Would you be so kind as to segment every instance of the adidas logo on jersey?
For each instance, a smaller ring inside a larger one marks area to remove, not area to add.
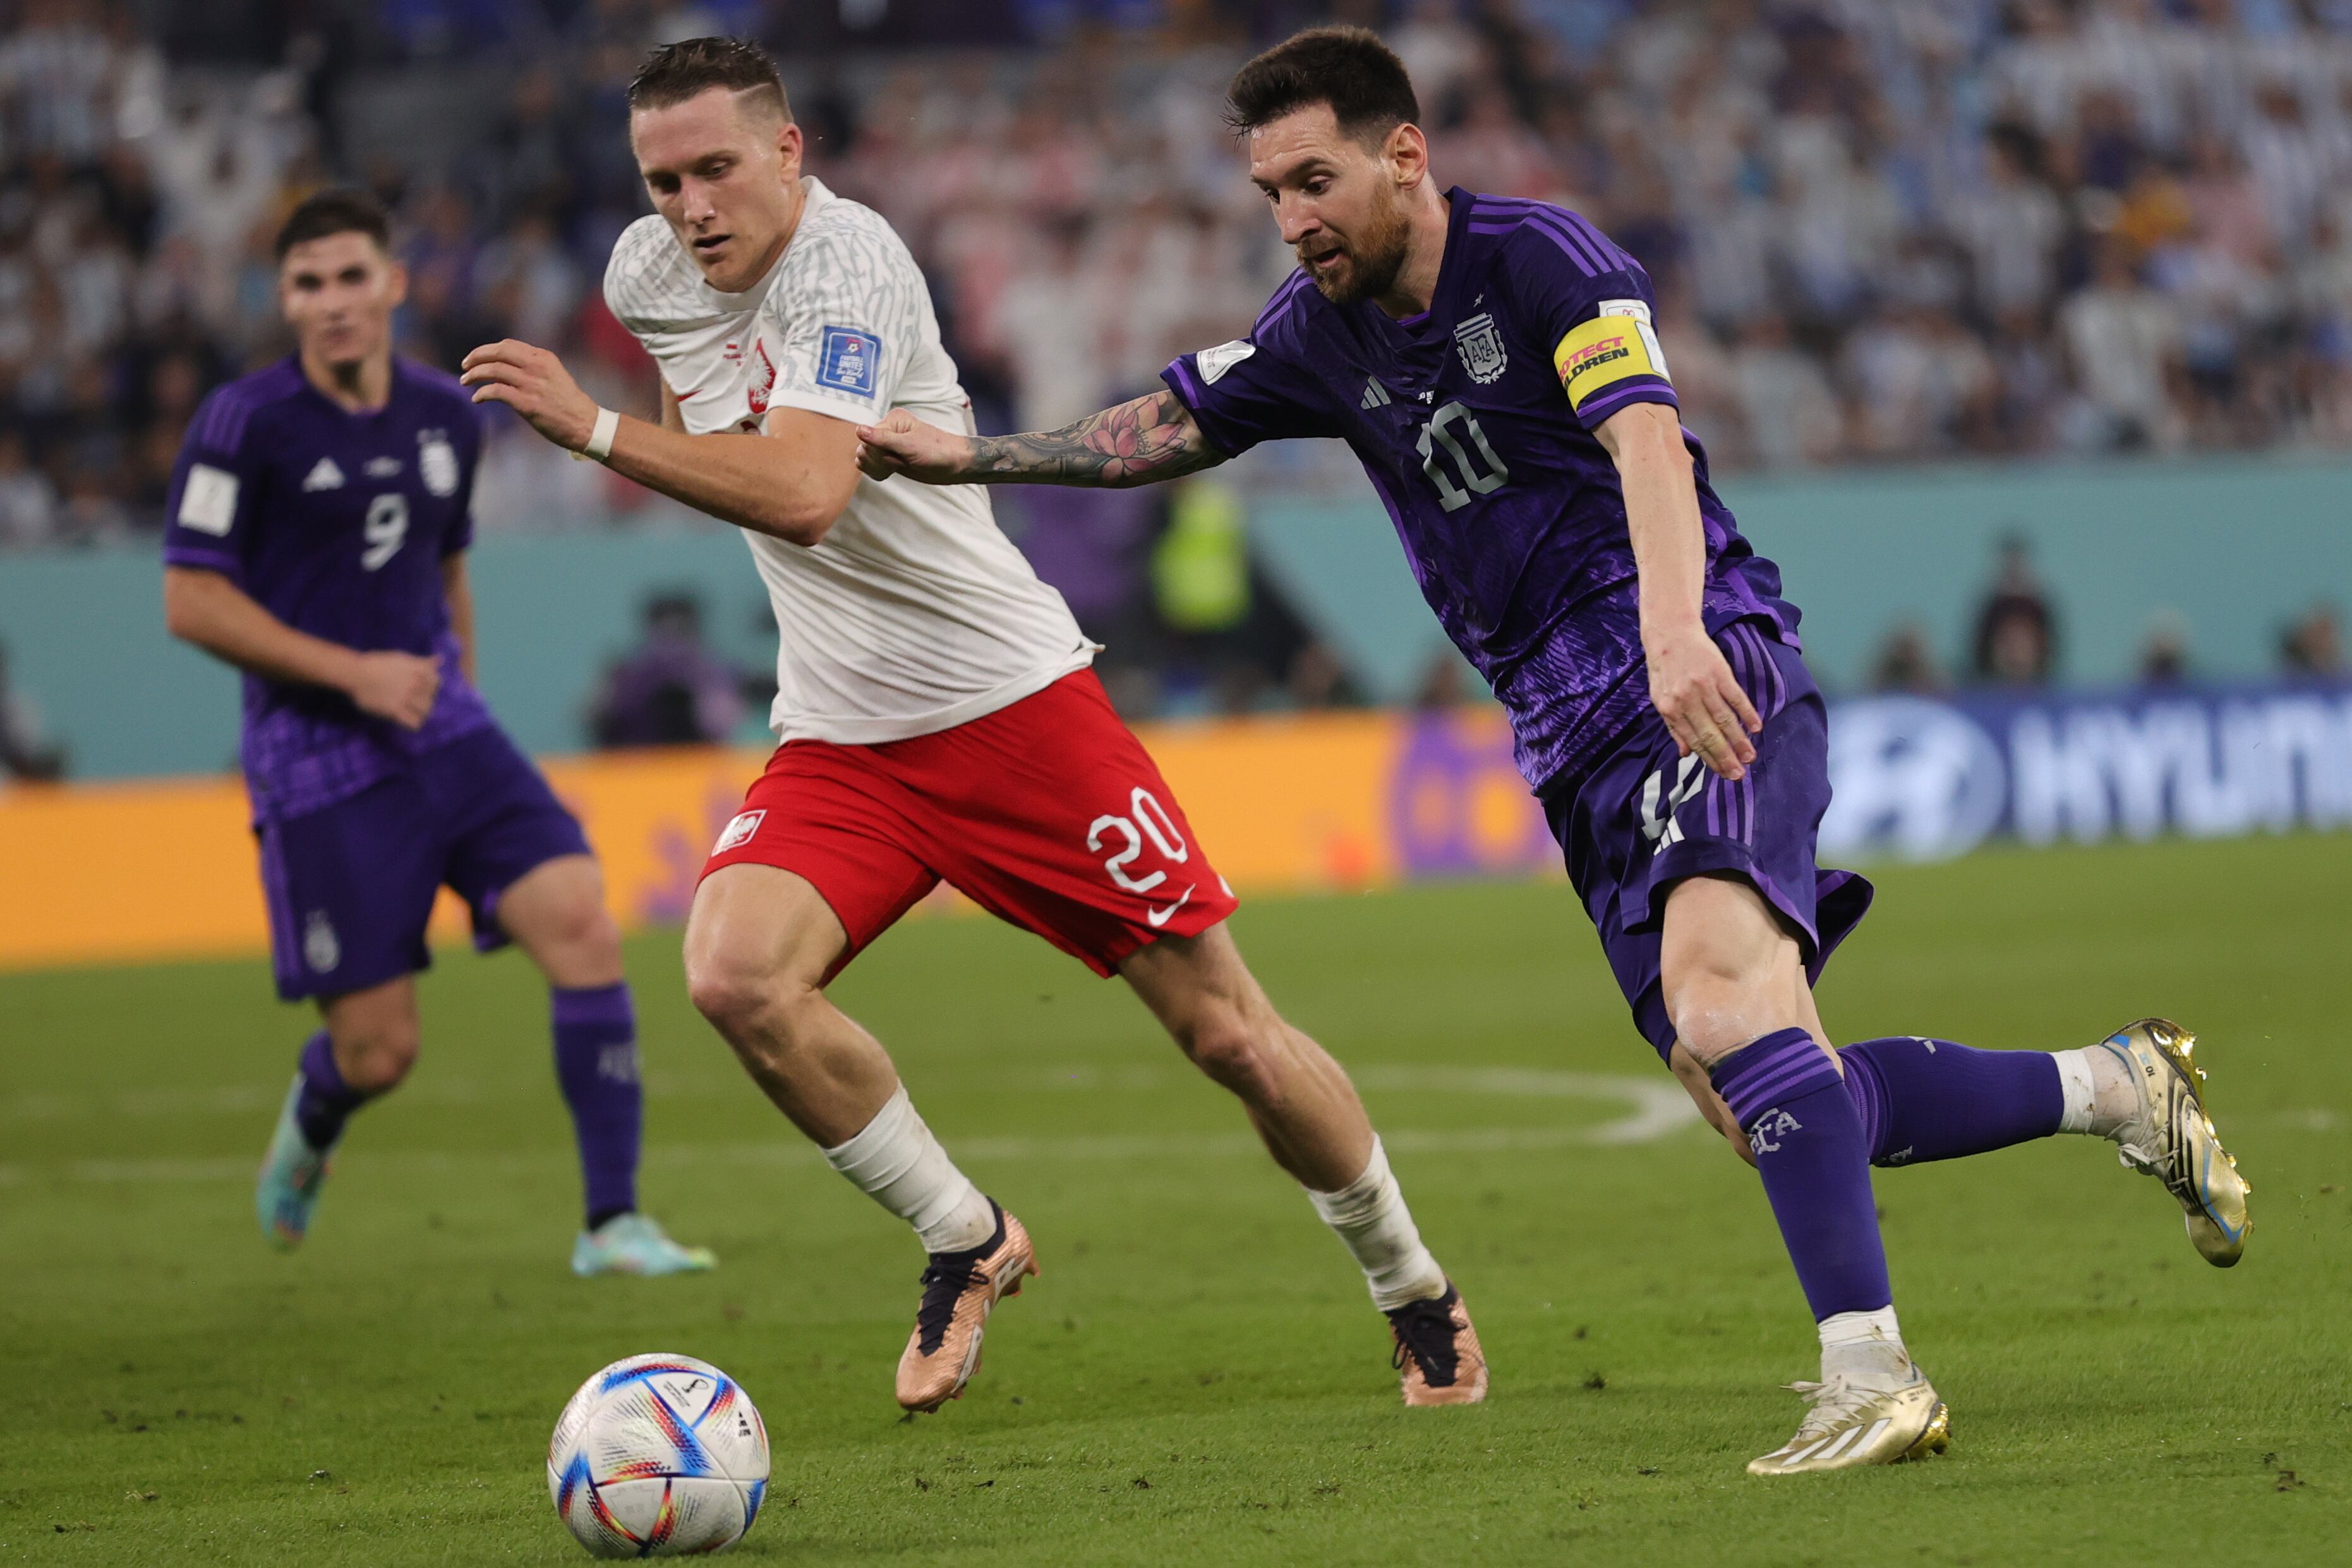
[[[1388,392],[1375,377],[1369,377],[1360,403],[1360,409],[1366,410],[1390,405],[1392,401]]]
[[[344,475],[331,458],[321,457],[301,483],[301,489],[305,493],[341,489],[345,482]]]

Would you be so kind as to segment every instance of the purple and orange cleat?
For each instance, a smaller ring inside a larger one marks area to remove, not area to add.
[[[1459,1292],[1449,1281],[1442,1297],[1419,1300],[1386,1311],[1396,1345],[1391,1364],[1400,1372],[1403,1402],[1410,1406],[1477,1404],[1485,1399],[1488,1384],[1487,1366],[1474,1326]]]
[[[985,1322],[999,1299],[1019,1293],[1024,1277],[1039,1274],[1031,1240],[1021,1223],[990,1200],[997,1227],[986,1244],[966,1251],[933,1254],[920,1279],[924,1290],[915,1328],[896,1373],[898,1403],[910,1411],[933,1412],[949,1400],[959,1397],[980,1363]]]

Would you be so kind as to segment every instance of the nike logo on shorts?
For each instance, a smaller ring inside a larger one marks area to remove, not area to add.
[[[1155,908],[1147,910],[1148,922],[1155,929],[1162,927],[1189,901],[1196,885],[1187,887],[1181,897],[1164,909]]]

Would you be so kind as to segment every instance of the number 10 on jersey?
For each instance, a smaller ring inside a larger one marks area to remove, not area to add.
[[[1476,419],[1458,400],[1440,406],[1422,428],[1417,446],[1423,470],[1438,492],[1442,508],[1449,513],[1468,503],[1474,496],[1489,494],[1508,481],[1508,468],[1493,450]],[[1475,458],[1454,432],[1457,426],[1467,438]]]

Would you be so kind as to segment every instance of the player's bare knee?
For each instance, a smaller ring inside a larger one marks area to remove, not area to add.
[[[617,926],[600,900],[585,902],[565,927],[562,937],[566,966],[581,974],[583,984],[611,983],[619,979],[624,972],[620,934]]]
[[[753,1027],[761,1016],[772,1005],[772,978],[762,966],[748,963],[724,952],[704,955],[688,955],[688,991],[692,1005],[715,1027],[732,1041]]]
[[[415,1062],[420,1049],[419,1035],[413,1022],[386,1021],[374,1021],[335,1036],[337,1068],[350,1088],[365,1094],[379,1094],[393,1089],[404,1079]]]
[[[1734,1052],[1777,1026],[1770,1022],[1759,978],[1738,965],[1715,961],[1701,953],[1677,963],[1670,962],[1663,977],[1664,998],[1677,1040],[1701,1068],[1711,1069]]]

